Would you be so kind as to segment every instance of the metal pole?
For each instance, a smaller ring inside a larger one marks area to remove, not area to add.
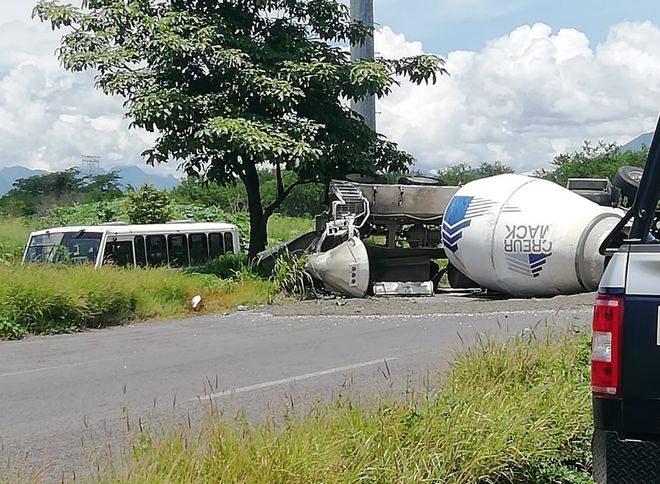
[[[350,10],[352,18],[361,22],[368,26],[374,27],[374,4],[373,0],[351,0],[350,5]],[[360,114],[364,119],[365,124],[373,130],[376,129],[375,96],[369,96],[359,102],[351,102],[352,109]],[[364,43],[357,45],[351,45],[351,56],[352,60],[367,60],[371,61],[375,59],[374,37],[371,35],[365,39]]]

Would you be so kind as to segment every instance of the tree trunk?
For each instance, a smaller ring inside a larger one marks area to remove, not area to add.
[[[248,204],[250,223],[250,238],[248,252],[248,258],[251,260],[255,259],[257,254],[266,248],[267,240],[267,224],[268,218],[264,213],[260,191],[260,184],[258,174],[254,164],[246,160],[244,163],[245,173],[241,177],[246,188],[248,200]]]

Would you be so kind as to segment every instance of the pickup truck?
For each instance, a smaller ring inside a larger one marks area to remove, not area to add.
[[[660,195],[660,124],[659,120],[633,206],[604,242],[600,249],[606,256],[607,266],[600,283],[593,318],[591,375],[593,402],[593,471],[596,482],[613,484],[624,483],[660,483],[660,244],[658,240],[659,217],[656,209]]]

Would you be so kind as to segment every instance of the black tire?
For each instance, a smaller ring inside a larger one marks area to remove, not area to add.
[[[451,288],[458,289],[466,289],[479,288],[479,285],[470,279],[449,262],[447,266],[447,271],[448,281]]]
[[[622,194],[632,200],[635,198],[643,172],[643,168],[628,166],[622,166],[617,171],[613,179],[613,185],[621,190]]]
[[[353,173],[344,176],[345,180],[356,183],[369,184],[381,184],[385,183],[384,178],[379,175]]]
[[[405,176],[398,179],[398,184],[407,185],[414,185],[437,186],[446,186],[446,183],[442,180],[437,178],[425,176]]]

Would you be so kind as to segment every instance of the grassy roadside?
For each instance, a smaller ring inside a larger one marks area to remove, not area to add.
[[[441,483],[591,483],[589,379],[587,337],[568,333],[536,339],[533,335],[520,336],[501,344],[485,339],[466,353],[459,354],[437,389],[410,395],[403,402],[389,401],[372,402],[340,400],[331,405],[321,405],[305,416],[287,418],[282,426],[271,422],[258,425],[212,419],[196,431],[181,427],[161,440],[144,434],[137,439],[127,465],[127,469],[98,477],[102,483],[194,483],[221,482],[268,483],[436,482]]]
[[[88,328],[95,328],[141,320],[183,316],[193,311],[190,305],[191,298],[198,294],[202,296],[203,311],[221,311],[243,305],[266,304],[274,295],[273,285],[268,281],[247,277],[240,280],[221,280],[212,275],[193,274],[167,269],[154,269],[142,270],[107,267],[97,270],[90,267],[75,267],[60,265],[0,265],[0,339],[17,339],[29,334],[47,334],[73,332]]]
[[[17,339],[29,334],[47,334],[73,332],[92,327],[96,328],[139,320],[158,319],[183,316],[191,312],[190,299],[198,293],[203,297],[203,311],[215,312],[233,309],[240,305],[266,304],[272,300],[278,290],[275,284],[255,276],[245,266],[243,257],[229,255],[214,262],[207,267],[181,271],[165,269],[136,270],[105,267],[97,271],[88,267],[42,266],[18,266],[26,240],[31,229],[28,224],[38,222],[13,219],[0,219],[0,339]],[[311,228],[313,221],[277,215],[273,217],[268,234],[272,241],[286,240]]]

